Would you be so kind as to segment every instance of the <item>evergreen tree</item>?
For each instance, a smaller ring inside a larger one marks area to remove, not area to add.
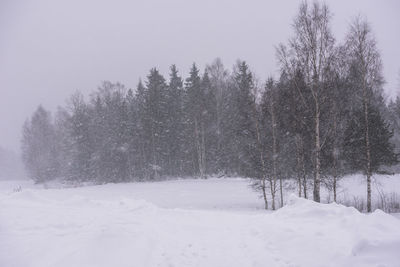
[[[79,93],[75,93],[70,99],[70,107],[71,113],[69,135],[71,139],[71,161],[70,161],[68,174],[66,178],[70,180],[79,181],[83,181],[88,180],[93,177],[92,159],[93,147],[92,137],[90,131],[90,120],[89,110],[87,104],[84,102],[83,95]]]
[[[54,127],[51,120],[51,114],[41,106],[39,106],[32,116],[32,119],[26,121],[23,127],[22,150],[22,155],[28,174],[35,182],[40,183],[56,178],[58,174],[56,143]]]
[[[209,76],[210,84],[210,88],[208,99],[210,99],[209,105],[210,119],[215,123],[215,140],[216,144],[215,148],[215,154],[210,149],[210,163],[214,162],[215,166],[215,172],[219,173],[223,175],[224,170],[228,163],[227,158],[228,153],[225,153],[226,147],[222,144],[230,138],[225,130],[229,129],[225,126],[224,119],[228,113],[229,93],[228,89],[231,77],[221,61],[218,57],[212,64],[207,66],[205,73]],[[213,159],[212,161],[213,153],[215,157],[215,162]],[[213,110],[214,101],[215,102],[214,113]]]
[[[203,75],[201,81],[201,86],[203,91],[204,101],[204,108],[203,115],[204,125],[205,153],[205,157],[207,161],[206,168],[206,173],[208,174],[217,173],[219,169],[218,165],[218,136],[217,113],[217,101],[216,90],[213,90],[209,75],[207,69]]]
[[[166,133],[168,159],[167,168],[167,173],[170,175],[175,176],[182,172],[183,151],[182,150],[183,148],[182,141],[184,137],[183,134],[183,90],[183,83],[182,78],[178,75],[178,71],[175,65],[172,65],[170,69],[170,77],[169,84],[167,88],[166,97],[167,110]]]
[[[133,180],[143,176],[142,170],[143,168],[141,162],[141,154],[142,152],[140,148],[141,141],[140,137],[139,124],[139,118],[137,100],[134,94],[132,89],[129,89],[126,97],[127,111],[126,134],[127,136],[126,141],[128,145],[127,155],[128,173],[129,179]]]
[[[257,177],[257,168],[259,169],[259,155],[256,151],[257,142],[256,125],[257,116],[255,106],[255,98],[253,94],[254,84],[253,76],[248,67],[247,63],[243,61],[237,63],[237,69],[234,75],[234,79],[233,88],[234,92],[232,106],[234,109],[231,119],[231,126],[233,129],[235,136],[236,145],[238,149],[237,155],[237,174],[250,177]]]
[[[167,127],[167,96],[166,98],[167,90],[167,86],[164,77],[159,73],[157,69],[153,68],[147,78],[148,78],[146,89],[147,91],[145,105],[144,132],[146,133],[150,147],[150,158],[149,160],[151,172],[151,177],[154,179],[158,178],[165,169],[168,161],[167,140],[168,136],[166,131]]]
[[[378,109],[374,106],[370,106],[369,111],[368,122],[371,127],[369,129],[371,163],[370,167],[371,173],[375,173],[379,171],[379,168],[384,165],[389,166],[398,163],[397,155],[394,151],[394,146],[390,143],[390,139],[393,135],[389,125],[383,119]],[[344,150],[344,154],[351,169],[360,171],[367,172],[366,165],[367,160],[366,156],[365,127],[364,114],[363,110],[357,110],[349,123],[345,133]]]
[[[138,171],[139,179],[149,179],[153,172],[150,168],[151,151],[151,139],[148,134],[148,129],[150,129],[150,115],[148,99],[148,92],[147,88],[143,84],[141,79],[137,85],[135,98],[136,104],[136,110],[138,118],[137,120],[136,129],[138,133],[138,144],[137,144],[139,152],[138,163]]]
[[[57,153],[56,154],[57,158],[56,159],[57,162],[58,176],[64,179],[68,177],[69,167],[71,163],[71,149],[72,145],[70,133],[71,124],[71,116],[66,109],[62,108],[58,108],[55,119],[54,127],[55,133],[55,145]]]
[[[194,63],[193,63],[189,76],[186,80],[185,87],[186,94],[185,98],[184,107],[187,118],[186,123],[186,129],[188,138],[186,142],[188,154],[192,161],[192,165],[195,172],[202,178],[206,178],[206,158],[205,135],[205,116],[206,112],[205,105],[205,92],[202,86],[201,79],[199,75],[199,71]]]
[[[104,82],[102,86],[99,89],[99,94],[103,101],[105,114],[104,119],[104,127],[105,135],[103,141],[103,149],[102,172],[104,180],[113,182],[126,181],[128,177],[127,153],[128,149],[127,116],[127,105],[125,97],[126,91],[125,87],[118,83]]]

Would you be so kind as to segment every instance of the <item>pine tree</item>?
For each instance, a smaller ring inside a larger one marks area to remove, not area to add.
[[[166,95],[167,87],[164,77],[159,73],[157,69],[153,68],[150,72],[146,86],[147,91],[145,105],[144,132],[146,133],[148,141],[150,145],[150,158],[149,160],[151,172],[151,178],[156,179],[165,171],[165,166],[168,161],[167,140],[168,137],[166,132],[167,118],[167,99]]]
[[[393,135],[393,133],[390,129],[390,125],[384,121],[378,109],[371,105],[369,109],[368,123],[370,126],[369,130],[370,146],[370,157],[371,162],[370,166],[370,170],[366,169],[368,159],[366,156],[366,142],[364,112],[362,109],[357,110],[349,123],[345,133],[344,149],[344,154],[351,169],[366,172],[370,171],[372,173],[377,173],[382,165],[389,166],[398,163],[397,155],[394,151],[394,146],[390,143],[390,139]]]
[[[136,110],[138,118],[137,120],[136,129],[138,133],[138,145],[137,143],[139,153],[138,158],[138,179],[145,180],[149,179],[153,172],[150,168],[151,150],[151,139],[148,134],[148,129],[150,129],[150,114],[148,102],[148,91],[140,79],[136,89],[135,99],[136,103]]]
[[[203,91],[204,101],[203,99],[204,107],[203,115],[204,125],[204,133],[205,145],[204,143],[205,151],[205,158],[207,162],[205,170],[207,174],[217,173],[219,169],[218,165],[218,137],[217,114],[217,101],[216,90],[213,90],[209,75],[207,69],[203,75],[201,81],[201,86]]]
[[[170,69],[170,77],[169,84],[167,88],[166,96],[167,112],[166,131],[167,151],[168,155],[167,172],[170,175],[176,176],[182,171],[183,167],[183,148],[182,144],[183,138],[183,94],[183,83],[182,78],[178,75],[178,71],[175,65],[172,65]]]
[[[190,76],[186,79],[185,88],[186,93],[184,107],[187,116],[186,127],[188,136],[193,136],[192,140],[187,140],[187,148],[192,160],[192,165],[196,173],[202,178],[206,178],[206,163],[205,132],[205,112],[206,114],[204,99],[205,101],[205,93],[203,89],[199,72],[195,64],[193,64],[190,72]]]
[[[139,118],[137,100],[134,94],[132,89],[129,89],[126,96],[127,110],[126,135],[127,135],[126,141],[128,145],[127,155],[128,171],[128,175],[130,180],[138,179],[139,177],[143,177],[143,173],[141,172],[143,168],[141,162],[141,143],[139,127]]]
[[[227,129],[225,126],[224,119],[228,113],[226,112],[229,101],[228,97],[229,93],[228,89],[229,85],[230,76],[227,70],[225,69],[221,59],[218,58],[213,61],[214,62],[206,67],[206,72],[209,77],[210,83],[210,90],[208,98],[210,99],[209,105],[211,113],[209,117],[215,117],[211,119],[215,124],[215,140],[216,144],[215,148],[215,172],[220,173],[220,175],[223,175],[225,166],[228,164],[226,157],[229,154],[225,152],[226,147],[222,145],[229,139],[227,132],[223,131]],[[215,115],[212,111],[213,109],[211,106],[215,100]],[[211,149],[210,153],[212,158],[213,151]],[[213,160],[210,158],[211,163]]]
[[[258,154],[256,151],[257,144],[256,127],[255,128],[257,118],[256,111],[254,108],[255,102],[254,104],[255,98],[253,94],[254,84],[253,75],[250,71],[246,62],[243,61],[238,63],[236,72],[234,76],[234,91],[233,102],[236,109],[235,115],[232,119],[232,124],[235,134],[236,142],[238,149],[238,174],[249,177],[256,177],[257,173],[256,169],[259,168],[259,159]]]

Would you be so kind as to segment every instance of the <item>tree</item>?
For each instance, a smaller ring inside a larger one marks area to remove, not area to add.
[[[373,106],[369,106],[368,118],[369,132],[368,136],[369,140],[370,157],[368,159],[367,146],[365,131],[365,114],[363,109],[358,109],[355,113],[347,127],[345,133],[345,143],[344,141],[345,155],[346,159],[352,170],[356,170],[363,171],[366,175],[367,172],[374,173],[378,172],[380,167],[383,165],[389,166],[398,163],[397,155],[394,151],[394,146],[390,143],[390,139],[393,135],[393,131],[390,130],[390,125],[384,121],[378,109]],[[369,160],[371,164],[367,164]]]
[[[71,145],[70,151],[71,155],[71,159],[67,176],[67,179],[81,182],[94,177],[99,178],[97,175],[102,172],[100,170],[96,172],[93,163],[93,153],[94,149],[93,142],[93,135],[91,135],[90,128],[91,120],[88,106],[85,102],[82,94],[78,92],[71,96],[69,103],[69,109],[71,114],[70,119],[70,124],[69,133]]]
[[[238,149],[237,156],[237,174],[249,177],[257,177],[257,169],[259,169],[259,157],[256,149],[257,145],[256,120],[257,116],[256,111],[254,108],[254,104],[255,98],[253,94],[254,86],[254,82],[253,75],[245,61],[238,61],[234,74],[233,89],[233,107],[234,109],[231,126],[235,134],[236,144]]]
[[[183,148],[182,144],[183,138],[183,129],[184,125],[183,120],[183,83],[182,78],[178,75],[178,71],[175,65],[172,65],[170,69],[170,77],[169,84],[167,90],[166,100],[168,116],[167,120],[166,131],[167,137],[168,155],[168,174],[175,176],[182,172],[183,167],[182,163],[183,159]]]
[[[208,106],[209,117],[211,125],[209,124],[210,134],[216,136],[206,139],[208,140],[216,140],[215,150],[213,155],[211,155],[210,162],[215,161],[215,166],[214,168],[215,172],[223,173],[224,166],[228,165],[224,156],[228,154],[224,152],[225,146],[222,145],[229,137],[224,130],[223,123],[225,113],[226,103],[229,103],[228,96],[228,91],[230,75],[224,66],[220,58],[215,59],[211,65],[207,65],[205,73],[209,76],[210,85],[207,99],[209,99]],[[212,150],[209,154],[213,154]]]
[[[217,91],[213,87],[207,69],[206,69],[202,77],[201,82],[201,86],[204,93],[204,112],[203,116],[204,124],[204,146],[205,150],[204,153],[206,161],[206,173],[209,174],[216,173],[219,171],[218,160],[219,156],[218,145],[218,118]]]
[[[350,26],[350,30],[346,38],[346,46],[349,58],[351,62],[352,71],[355,72],[355,81],[359,86],[358,91],[361,95],[364,118],[363,117],[364,134],[366,161],[365,171],[367,178],[367,211],[371,213],[371,186],[372,162],[370,133],[369,116],[371,103],[374,96],[373,92],[379,90],[383,82],[382,73],[382,65],[380,56],[376,46],[376,41],[373,35],[370,27],[368,23],[359,17],[357,17]]]
[[[148,99],[148,90],[143,84],[141,80],[139,80],[136,90],[135,99],[135,103],[137,116],[136,129],[138,137],[138,142],[134,145],[139,152],[138,157],[138,178],[142,180],[148,179],[152,174],[150,171],[149,167],[151,156],[151,138],[149,138],[148,132],[150,128],[150,121],[151,123]]]
[[[44,182],[55,178],[58,174],[56,148],[54,127],[51,120],[51,114],[40,105],[33,114],[31,119],[26,121],[23,127],[22,148],[22,156],[29,176],[37,183]]]
[[[314,188],[313,193],[314,201],[320,202],[321,164],[321,151],[323,143],[323,133],[321,127],[321,117],[324,107],[324,103],[326,99],[326,88],[324,85],[332,60],[334,49],[334,39],[330,29],[330,21],[331,15],[329,9],[325,4],[321,5],[315,1],[311,7],[308,6],[307,2],[303,2],[300,6],[298,15],[295,19],[293,24],[295,35],[289,42],[289,51],[285,46],[281,45],[278,51],[278,56],[280,60],[281,68],[285,70],[288,74],[294,76],[299,69],[302,70],[307,87],[313,99],[309,103],[299,89],[298,92],[303,105],[312,109],[314,124]]]
[[[262,99],[261,105],[263,117],[264,131],[264,135],[268,132],[268,136],[264,136],[265,141],[267,143],[265,151],[263,151],[263,154],[267,155],[270,160],[269,169],[268,175],[270,184],[270,188],[272,200],[272,209],[275,210],[275,200],[278,175],[277,172],[277,164],[278,156],[277,145],[278,147],[277,141],[278,137],[277,128],[276,100],[277,96],[276,87],[272,78],[269,78],[266,83],[265,88]],[[280,178],[281,207],[283,205],[282,182]]]
[[[119,83],[112,83],[106,80],[98,89],[94,97],[100,101],[100,105],[101,115],[100,119],[101,125],[97,124],[97,128],[102,132],[101,149],[100,153],[101,163],[100,168],[101,170],[100,175],[103,181],[112,182],[116,182],[127,181],[129,176],[128,155],[129,144],[128,139],[130,134],[127,130],[128,118],[128,108],[126,100],[126,90],[125,86]],[[91,109],[89,106],[89,117],[92,118]],[[92,133],[91,136],[96,136],[96,133]],[[92,141],[93,146],[97,145]]]
[[[145,113],[145,127],[144,131],[150,143],[150,157],[149,161],[152,173],[152,178],[157,179],[161,175],[161,171],[166,171],[163,169],[166,165],[168,155],[166,146],[168,137],[166,132],[167,118],[167,96],[166,98],[167,87],[165,79],[156,68],[152,68],[147,78],[146,90]]]
[[[192,144],[191,148],[188,147],[192,157],[193,163],[201,178],[206,178],[206,163],[205,132],[205,112],[206,114],[205,105],[205,94],[199,74],[199,71],[194,63],[193,63],[189,76],[186,80],[185,87],[186,92],[185,109],[188,117],[187,126],[189,135],[193,136],[193,140],[188,142]]]
[[[313,110],[303,104],[312,101],[312,97],[305,82],[303,74],[301,70],[297,70],[293,75],[288,75],[284,70],[281,74],[279,82],[277,83],[278,91],[278,98],[276,108],[279,115],[279,124],[282,134],[280,139],[287,139],[281,142],[285,147],[281,152],[285,162],[285,172],[296,177],[298,182],[298,194],[300,198],[302,194],[306,199],[308,196],[308,179],[313,173],[312,159],[313,143]],[[303,98],[298,98],[300,94]]]
[[[69,169],[71,162],[72,158],[71,154],[72,140],[70,135],[71,121],[71,116],[68,111],[64,108],[59,107],[56,114],[54,123],[55,139],[55,144],[57,153],[56,154],[57,158],[56,159],[57,163],[58,175],[64,179],[68,177]]]

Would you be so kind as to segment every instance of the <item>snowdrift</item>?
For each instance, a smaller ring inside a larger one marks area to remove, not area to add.
[[[95,186],[65,189],[24,189],[20,192],[3,191],[0,195],[0,266],[8,267],[85,266],[227,266],[349,266],[400,266],[400,220],[379,210],[369,215],[360,213],[355,209],[336,204],[320,204],[291,195],[285,207],[275,212],[270,212],[259,209],[246,209],[235,204],[236,199],[252,203],[254,196],[246,180],[233,180],[225,179],[204,182],[196,180],[155,183],[144,185],[131,184]],[[215,196],[211,188],[216,192],[229,188],[231,205]],[[189,198],[184,198],[195,188],[204,191],[192,196],[192,204]],[[166,190],[170,199],[167,206],[161,204]],[[207,194],[215,206],[211,206]],[[142,193],[136,192],[138,185]],[[202,194],[204,201],[198,199]]]

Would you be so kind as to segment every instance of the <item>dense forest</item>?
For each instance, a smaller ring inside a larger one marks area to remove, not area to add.
[[[330,23],[332,15],[326,5],[317,3],[309,4],[303,2],[294,20],[292,37],[284,44],[277,46],[277,57],[280,74],[260,84],[246,61],[238,60],[231,71],[218,58],[201,70],[193,63],[188,77],[182,78],[176,66],[172,64],[167,78],[155,68],[151,69],[145,80],[140,80],[134,89],[126,88],[123,84],[106,81],[86,99],[79,91],[70,97],[65,107],[60,107],[54,116],[40,105],[23,127],[22,149],[24,161],[30,177],[37,182],[44,182],[55,178],[79,182],[89,181],[98,183],[157,180],[172,177],[240,176],[253,178],[255,187],[263,194],[266,206],[277,208],[283,179],[296,179],[299,196],[310,197],[319,202],[321,184],[332,188],[336,196],[336,182],[347,173],[362,172],[366,174],[369,195],[368,210],[370,211],[371,177],[373,173],[394,171],[386,166],[398,164],[397,153],[400,149],[400,98],[388,102],[383,94],[382,62],[374,35],[367,21],[359,17],[352,20],[344,41],[338,42],[333,35]],[[267,194],[272,196],[272,203],[267,203]]]

